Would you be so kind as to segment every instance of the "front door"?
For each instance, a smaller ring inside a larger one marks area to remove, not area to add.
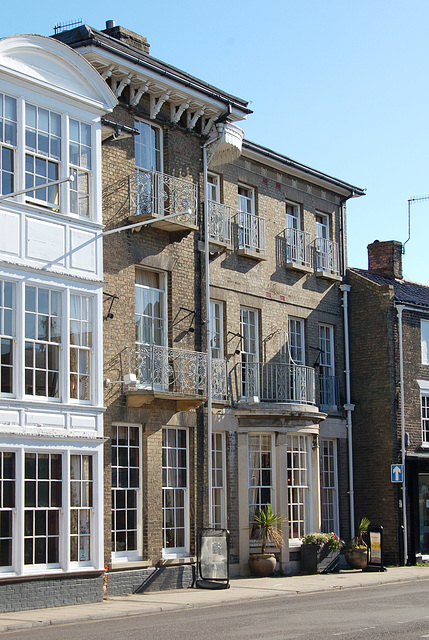
[[[429,556],[429,473],[420,473],[418,476],[419,500],[419,529],[420,553],[424,556]]]

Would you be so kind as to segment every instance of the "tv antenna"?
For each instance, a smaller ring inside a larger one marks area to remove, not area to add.
[[[403,243],[402,248],[402,254],[405,254],[405,247],[406,243],[410,240],[410,222],[411,204],[414,203],[426,201],[429,201],[429,195],[425,195],[427,196],[419,196],[408,199],[408,236],[407,240]]]

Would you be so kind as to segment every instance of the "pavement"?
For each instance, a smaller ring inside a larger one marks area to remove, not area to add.
[[[378,585],[429,579],[429,566],[414,566],[410,567],[392,567],[383,572],[363,572],[359,570],[342,570],[338,573],[261,578],[234,578],[230,580],[230,588],[221,590],[196,589],[196,588],[109,597],[108,592],[104,602],[33,610],[0,614],[0,633],[10,631],[51,625],[68,624],[93,620],[150,614],[168,611],[233,603],[273,597],[342,589],[359,588]]]

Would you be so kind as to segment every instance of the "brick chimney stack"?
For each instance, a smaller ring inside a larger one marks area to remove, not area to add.
[[[402,244],[397,241],[386,241],[382,242],[375,240],[372,244],[368,245],[368,271],[391,279],[395,278],[402,279]]]
[[[149,50],[150,46],[146,38],[134,32],[120,26],[116,26],[114,20],[106,21],[106,29],[103,30],[104,33],[138,49],[144,53],[149,54]]]

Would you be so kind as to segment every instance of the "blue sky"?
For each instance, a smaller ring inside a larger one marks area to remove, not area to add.
[[[136,2],[83,2],[79,0],[63,7],[41,0],[36,4],[23,0],[15,13],[6,12],[2,20],[0,36],[22,33],[51,34],[56,23],[79,19],[101,30],[107,19],[146,36],[151,46],[151,54],[249,102],[253,113],[243,125],[246,138],[273,149],[307,165],[367,190],[367,195],[348,203],[348,260],[350,266],[367,268],[366,246],[376,239],[405,241],[408,235],[407,202],[409,198],[428,195],[428,200],[411,205],[411,235],[403,259],[404,278],[429,285],[429,262],[425,232],[429,218],[429,192],[428,169],[429,133],[428,125],[429,85],[427,78],[429,55],[429,3],[425,0],[362,0],[355,2],[340,0],[249,0],[245,2],[226,0],[164,0],[161,4]]]

